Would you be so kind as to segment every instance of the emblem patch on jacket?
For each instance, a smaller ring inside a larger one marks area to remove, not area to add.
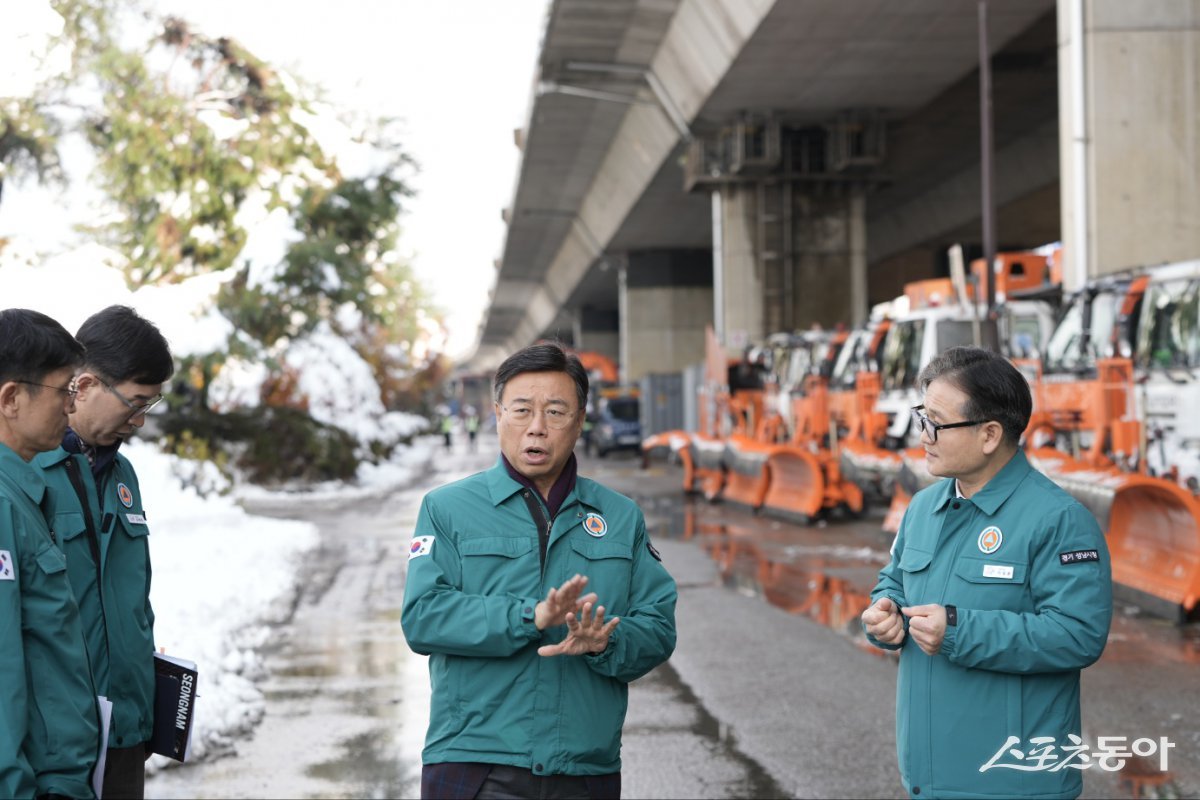
[[[133,504],[133,498],[132,493],[128,486],[122,482],[117,483],[117,491],[120,502],[127,508],[131,508]]]
[[[15,580],[14,570],[12,564],[12,558],[10,552],[6,550],[0,550],[0,580],[5,580],[10,581]]]
[[[653,546],[648,537],[647,536],[646,545],[647,543],[647,548],[651,556],[658,561],[661,562],[662,558],[658,550]]]
[[[434,536],[420,536],[413,539],[410,547],[409,560],[421,556],[428,555],[431,551],[435,538]]]
[[[1001,530],[995,526],[989,526],[980,533],[978,539],[978,549],[985,554],[991,554],[996,552],[1000,548],[1003,541],[1003,536]]]
[[[1060,563],[1064,565],[1068,564],[1092,561],[1099,561],[1099,555],[1098,550],[1079,550],[1059,553]]]
[[[584,518],[583,526],[588,534],[596,538],[603,537],[607,532],[607,524],[604,518],[600,515],[590,511]]]

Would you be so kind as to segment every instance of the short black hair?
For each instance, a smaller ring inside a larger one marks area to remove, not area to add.
[[[174,373],[174,362],[168,343],[156,326],[142,317],[131,306],[113,305],[93,314],[81,326],[75,336],[86,349],[85,368],[115,383],[130,382],[147,385],[166,383]]]
[[[84,348],[60,323],[43,313],[23,308],[11,308],[0,311],[0,383],[15,381],[42,382],[48,374],[66,367],[77,368],[84,360]]]
[[[966,419],[996,421],[1002,425],[1005,439],[1017,446],[1032,414],[1032,397],[1028,382],[1019,370],[1000,354],[978,347],[959,346],[948,349],[933,359],[921,372],[918,381],[923,393],[934,380],[944,380],[964,393],[968,399],[962,411]]]
[[[586,408],[589,389],[588,375],[579,358],[556,343],[539,343],[525,348],[509,356],[496,371],[494,378],[494,401],[500,403],[506,385],[514,377],[522,373],[537,372],[561,372],[567,374],[575,382],[579,409]]]

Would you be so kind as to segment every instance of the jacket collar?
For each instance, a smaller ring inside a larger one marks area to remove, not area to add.
[[[994,514],[1011,495],[1032,469],[1023,450],[1018,449],[1006,465],[973,496],[967,499],[988,515]],[[941,493],[935,504],[935,510],[940,511],[956,496],[954,479],[944,479],[938,485],[937,491]]]
[[[522,490],[523,486],[509,475],[502,458],[498,458],[494,466],[485,473],[489,494],[494,506],[498,506]],[[560,512],[577,500],[584,505],[593,508],[599,509],[596,490],[592,482],[577,476],[574,487],[568,494],[560,507]]]
[[[46,487],[42,474],[29,463],[25,461],[10,448],[0,443],[0,472],[25,493],[35,505],[40,505],[45,494]]]

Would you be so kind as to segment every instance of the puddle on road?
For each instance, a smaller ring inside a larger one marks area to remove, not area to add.
[[[710,505],[694,498],[665,498],[660,496],[643,503],[653,535],[696,542],[717,565],[723,584],[740,592],[757,596],[790,613],[803,615],[850,638],[873,654],[889,655],[867,644],[857,620],[869,603],[869,591],[873,587],[879,570],[887,561],[886,539],[868,521],[835,526],[805,526],[750,514],[743,510]]]
[[[869,594],[876,582],[879,569],[888,562],[890,537],[881,532],[879,521],[870,519],[823,525],[806,526],[753,514],[743,508],[706,502],[696,497],[657,496],[638,498],[654,536],[696,542],[716,564],[724,585],[741,592],[754,595],[788,612],[805,616],[848,637],[863,650],[885,658],[895,655],[868,645],[858,619],[869,603]],[[1183,663],[1200,665],[1200,623],[1181,624],[1146,614],[1140,608],[1118,600],[1104,660],[1142,664]]]

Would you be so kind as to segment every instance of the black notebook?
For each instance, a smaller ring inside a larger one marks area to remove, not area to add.
[[[195,663],[156,652],[154,658],[156,683],[154,724],[151,745],[152,752],[183,762],[188,754],[194,715],[197,679],[197,667]]]

